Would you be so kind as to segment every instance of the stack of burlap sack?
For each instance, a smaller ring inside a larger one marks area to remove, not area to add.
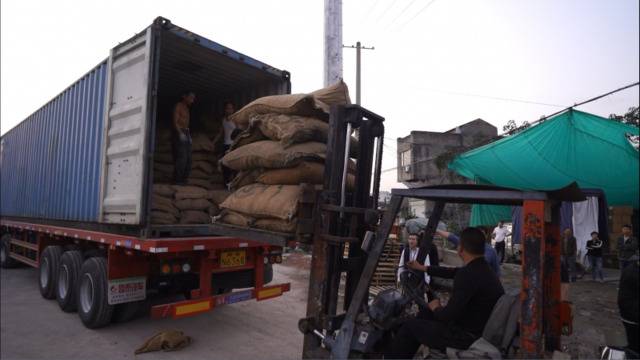
[[[297,224],[296,219],[301,190],[300,184],[322,184],[327,140],[329,130],[328,119],[329,105],[350,104],[347,86],[342,82],[309,94],[279,95],[260,98],[250,103],[230,117],[239,128],[245,129],[236,139],[229,152],[220,160],[223,165],[238,173],[231,183],[232,194],[220,206],[222,212],[216,221],[244,227],[252,227],[266,230],[291,233],[296,231]],[[349,185],[353,187],[353,177],[349,176]]]
[[[201,187],[186,185],[154,184],[151,202],[151,223],[156,224],[206,224],[212,222],[212,217],[219,215],[220,211],[219,205],[229,196],[229,191],[225,190],[207,190]]]
[[[213,140],[203,132],[192,134],[192,164],[191,171],[187,180],[188,185],[198,186],[208,190],[225,189],[223,176],[218,167],[218,163],[221,153],[217,152]],[[156,143],[154,155],[154,183],[170,183],[174,182],[174,159],[172,150],[171,133],[170,129],[159,129],[157,132]]]

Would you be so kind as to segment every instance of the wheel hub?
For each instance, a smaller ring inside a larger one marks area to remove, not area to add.
[[[43,289],[44,289],[48,286],[49,280],[49,263],[47,258],[43,257],[40,261],[40,284]]]
[[[94,282],[91,275],[86,272],[83,276],[80,288],[80,301],[83,312],[88,313],[90,312],[93,306],[94,292]]]

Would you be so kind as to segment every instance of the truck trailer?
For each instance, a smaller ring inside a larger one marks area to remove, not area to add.
[[[39,269],[39,289],[45,299],[56,299],[64,312],[77,311],[85,326],[91,328],[104,327],[112,321],[126,321],[148,304],[151,294],[177,294],[181,296],[151,306],[151,317],[183,317],[208,311],[218,306],[253,299],[260,301],[280,296],[289,289],[289,284],[266,285],[272,281],[272,264],[282,262],[282,248],[295,239],[295,235],[216,224],[191,224],[157,225],[151,222],[151,202],[154,173],[153,162],[156,131],[170,120],[171,107],[184,91],[192,91],[215,109],[221,109],[226,99],[241,105],[263,96],[289,94],[291,90],[290,74],[174,25],[167,19],[159,17],[149,27],[113,48],[108,57],[2,137],[0,141],[0,196],[1,266],[7,268],[25,264]]]

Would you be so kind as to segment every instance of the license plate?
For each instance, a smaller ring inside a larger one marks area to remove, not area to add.
[[[246,253],[243,249],[238,251],[232,251],[222,252],[221,256],[220,265],[222,268],[229,267],[233,267],[242,266],[246,264]]]

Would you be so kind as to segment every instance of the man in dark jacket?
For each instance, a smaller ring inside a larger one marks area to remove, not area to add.
[[[637,260],[626,266],[622,272],[619,286],[618,299],[618,303],[621,319],[625,328],[628,342],[628,347],[635,352],[640,352],[639,347],[639,310],[640,304],[639,300],[640,294],[639,268]]]
[[[576,279],[576,269],[575,271],[576,263],[577,246],[576,239],[572,234],[572,230],[568,228],[564,230],[562,242],[561,257],[562,266],[567,269],[568,269],[570,281],[575,283]]]
[[[429,309],[419,318],[409,320],[402,325],[385,357],[387,359],[403,359],[412,358],[421,344],[443,351],[448,347],[467,349],[476,340],[481,337],[484,328],[498,299],[504,294],[503,288],[495,273],[484,260],[484,250],[485,238],[483,232],[476,228],[466,228],[460,235],[460,243],[458,247],[458,253],[465,265],[460,268],[451,268],[420,265],[418,262],[408,262],[408,266],[414,270],[426,271],[429,275],[454,279],[454,287],[452,295],[445,307],[441,305],[439,299],[432,300],[428,305]]]
[[[634,261],[638,260],[638,240],[632,234],[631,225],[624,225],[622,228],[622,235],[617,240],[618,258],[619,262],[620,270],[623,271],[625,267]]]

